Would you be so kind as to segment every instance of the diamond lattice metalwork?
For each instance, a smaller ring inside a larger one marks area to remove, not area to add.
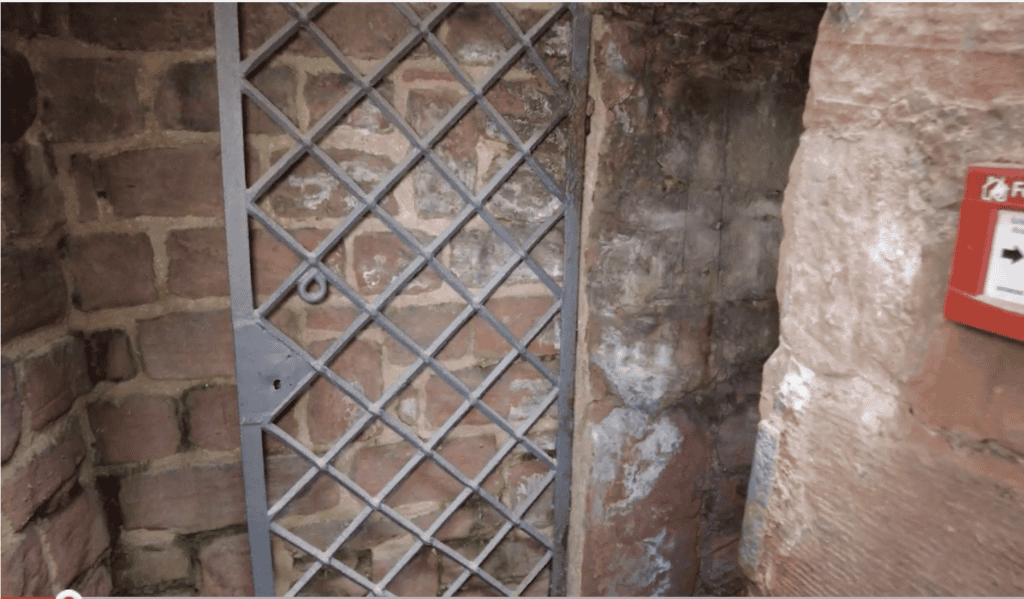
[[[555,5],[525,32],[511,12],[500,4],[487,7],[512,43],[485,75],[474,80],[438,37],[438,29],[458,7],[444,4],[424,14],[423,6],[395,5],[411,31],[365,75],[317,23],[328,4],[283,4],[288,21],[242,61],[237,5],[217,4],[216,19],[226,218],[247,509],[256,594],[274,595],[272,533],[313,560],[286,594],[297,595],[323,571],[339,572],[371,595],[382,595],[425,547],[463,568],[444,592],[455,595],[474,576],[496,593],[518,596],[550,566],[552,594],[564,594],[572,419],[571,401],[577,288],[579,224],[589,18],[580,5]],[[354,85],[305,132],[254,83],[253,76],[298,35],[306,37]],[[302,243],[260,204],[298,162],[311,160],[356,203],[320,241]],[[430,131],[420,134],[381,92],[380,85],[417,48],[428,48],[467,92]],[[408,143],[411,150],[368,190],[321,143],[358,106],[372,106]],[[413,256],[374,298],[367,298],[330,263],[330,254],[367,218],[376,219]],[[389,195],[418,165],[428,164],[464,203],[441,233],[424,242],[384,205]],[[283,426],[281,416],[317,381],[325,381],[358,407],[358,416],[327,450],[319,453],[301,442]],[[385,314],[390,303],[424,272],[432,272],[464,302],[464,307],[433,340],[422,346]],[[480,111],[513,154],[474,191],[439,153],[439,143],[472,111]],[[325,478],[358,500],[363,508],[325,548],[317,547],[278,520],[316,482]],[[371,427],[383,425],[412,449],[412,455],[379,491],[371,494],[335,465],[342,454]],[[330,365],[372,327],[413,356],[412,363],[376,397]],[[270,316],[288,300],[317,305],[330,293],[339,293],[359,314],[320,352],[301,344]],[[525,139],[487,96],[519,62],[536,71],[552,94],[551,116]],[[458,233],[472,220],[481,219],[511,252],[486,283],[472,290],[440,257]],[[401,393],[423,372],[438,378],[464,399],[430,437],[424,439],[389,411]],[[380,515],[413,538],[413,542],[377,581],[337,557],[363,524]],[[492,214],[487,205],[520,169],[534,176],[558,205],[523,239]],[[493,328],[509,348],[477,385],[467,383],[438,358],[441,351],[474,318]],[[434,466],[462,487],[428,526],[419,525],[387,502],[411,474],[425,464]],[[515,335],[487,305],[496,292],[523,267],[551,295],[551,305],[523,335]],[[481,414],[507,438],[473,477],[466,475],[439,450],[470,411]],[[243,102],[259,108],[293,143],[250,185],[247,180]],[[470,558],[436,535],[469,500],[480,501],[503,522],[483,548]],[[550,388],[527,413],[507,418],[484,399],[514,364],[528,364]],[[270,291],[257,298],[253,291],[250,221],[296,257],[299,264]],[[512,506],[490,492],[485,482],[514,451],[524,452],[545,470]],[[483,567],[497,547],[514,535],[542,548],[543,553],[513,589]],[[266,458],[268,436],[305,461],[306,470],[268,505]],[[560,80],[536,48],[560,18],[571,23],[569,76]],[[561,285],[532,253],[557,226],[565,237]],[[553,175],[535,153],[560,127],[568,137],[563,181]],[[529,348],[553,322],[561,326],[557,369]],[[559,424],[553,453],[528,434],[545,413],[557,409]],[[552,530],[541,530],[527,513],[553,484],[554,518]]]

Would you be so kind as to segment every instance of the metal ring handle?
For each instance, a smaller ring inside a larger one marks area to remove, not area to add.
[[[297,291],[299,296],[308,303],[312,304],[316,304],[322,301],[326,295],[328,288],[324,275],[315,267],[311,267],[299,278]],[[310,289],[311,285],[315,283],[316,285],[315,289]]]

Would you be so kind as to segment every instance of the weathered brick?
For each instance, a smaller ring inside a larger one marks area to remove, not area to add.
[[[328,381],[320,379],[315,382],[310,392],[309,401],[309,429],[311,441],[316,444],[333,442],[345,432],[362,411],[354,401]],[[374,345],[361,340],[353,340],[329,366],[347,380],[357,386],[373,401],[380,397],[383,384],[380,351]],[[311,348],[315,356],[327,349],[331,342],[323,341],[312,344]]]
[[[348,76],[339,72],[309,74],[304,90],[304,95],[309,112],[310,126],[314,125],[322,117],[355,86]],[[375,133],[386,133],[393,130],[393,125],[371,102],[365,100],[360,103],[339,122],[344,126]],[[385,99],[392,101],[394,87],[385,83],[377,87]]]
[[[107,548],[110,542],[102,510],[97,500],[88,493],[83,493],[62,512],[43,522],[40,527],[43,540],[54,563],[54,583],[61,588],[65,588],[79,574],[94,564]]]
[[[2,576],[0,580],[2,587],[2,595],[6,597],[39,597],[48,595],[51,591],[51,578],[43,555],[41,543],[35,529],[29,529],[17,545],[5,540],[2,561]]]
[[[93,403],[88,409],[90,425],[97,438],[98,457],[105,463],[119,463],[157,459],[175,453],[181,441],[181,437],[173,397],[159,397],[132,396],[117,404],[107,402]]]
[[[167,582],[189,578],[191,565],[189,556],[181,545],[175,543],[172,536],[166,532],[169,538],[158,542],[137,540],[123,536],[120,540],[120,548],[125,558],[122,568],[118,573],[119,585],[138,592],[144,592]]]
[[[237,400],[237,389],[233,384],[193,390],[185,394],[185,405],[188,412],[189,432],[190,441],[201,448],[215,450],[230,450],[240,447],[240,424]]]
[[[392,232],[363,234],[355,238],[353,252],[353,266],[355,270],[357,287],[362,294],[372,297],[384,290],[416,256],[413,250]],[[411,295],[430,291],[440,286],[440,279],[435,271],[428,266],[422,270],[402,289],[401,293]],[[418,231],[410,231],[423,243],[430,241],[426,235]]]
[[[57,322],[64,318],[67,308],[67,288],[59,260],[55,252],[45,249],[18,249],[5,247],[0,255],[2,270],[0,274],[0,285],[4,308],[2,314],[2,336],[8,340],[39,327]]]
[[[90,378],[94,381],[106,380],[113,381],[123,381],[133,378],[137,373],[137,365],[129,336],[125,331],[118,329],[108,329],[94,332],[87,334],[87,349],[89,361]]]
[[[290,67],[282,66],[268,65],[259,69],[250,79],[254,86],[260,91],[295,124],[297,124],[297,114],[295,97],[296,93],[296,77],[294,72]],[[243,104],[243,116],[246,134],[283,134],[284,132],[270,117],[263,109],[258,107],[255,103],[247,100]]]
[[[556,196],[552,194],[532,168],[527,165],[522,165],[505,181],[487,205],[489,211],[495,218],[514,223],[541,223],[554,215],[561,205]],[[543,164],[552,176],[558,177],[560,161],[548,159],[548,164]],[[527,235],[514,235],[520,243]]]
[[[78,221],[83,222],[92,222],[97,220],[99,214],[97,201],[98,197],[96,182],[99,178],[95,175],[96,163],[89,154],[74,153],[70,157],[70,176],[74,183],[75,196],[78,202]]]
[[[204,5],[176,4],[156,4],[133,5],[125,4],[100,5],[93,7],[86,5],[69,5],[69,25],[72,36],[83,41],[117,50],[159,50],[214,49],[214,32],[212,7]]]
[[[464,401],[462,395],[436,375],[431,373],[425,387],[426,400],[425,405],[425,413],[428,424],[434,427],[440,427]],[[455,376],[461,380],[472,389],[476,387],[483,381],[487,374],[486,370],[479,368],[469,368],[454,372]],[[478,410],[472,409],[459,423],[473,425],[491,423],[490,419]],[[503,416],[507,417],[508,407],[506,402]],[[501,406],[493,406],[500,414]]]
[[[455,318],[464,309],[456,304],[446,304],[433,306],[419,306],[386,310],[386,317],[425,350],[435,339]],[[456,359],[465,355],[469,342],[469,322],[458,331],[437,355],[440,360]],[[389,334],[386,343],[390,362],[401,365],[410,364],[414,358],[413,354]]]
[[[354,308],[343,307],[339,308],[325,306],[318,310],[307,313],[307,327],[313,329],[326,330],[340,332],[344,331],[355,319],[359,312]]]
[[[551,306],[552,299],[544,297],[529,297],[525,298],[502,298],[489,300],[485,305],[494,315],[516,338],[521,340],[525,333],[530,330]],[[512,346],[493,327],[481,319],[476,327],[474,352],[481,356],[492,357],[502,357]],[[529,348],[537,355],[549,355],[558,353],[553,340],[542,333]],[[554,318],[559,319],[557,313]]]
[[[452,250],[451,269],[465,285],[475,288],[482,287],[508,263],[514,255],[512,250],[493,230],[463,229],[453,239],[451,243]],[[529,253],[532,259],[557,282],[562,278],[564,241],[562,235],[555,228]],[[526,264],[521,264],[506,280],[506,284],[516,284],[539,280],[536,274]],[[506,225],[513,238],[522,243],[529,235],[530,229],[524,226]]]
[[[192,532],[219,528],[245,522],[245,502],[241,463],[234,463],[187,466],[161,472],[135,474],[122,479],[120,496],[124,529],[178,529]]]
[[[286,455],[270,456],[266,462],[268,500],[272,503],[282,497],[295,482],[310,469],[310,464],[292,452]],[[336,506],[340,498],[340,486],[324,475],[320,475],[300,493],[296,497],[285,510],[286,515],[306,515],[326,510]]]
[[[53,160],[47,149],[33,143],[4,143],[2,151],[2,207],[3,233],[5,238],[13,238],[43,236],[53,231],[66,221],[64,195],[57,186],[50,166]]]
[[[296,253],[276,240],[271,234],[261,229],[251,231],[251,261],[253,273],[254,289],[258,295],[269,295],[298,266],[302,259]],[[313,248],[327,235],[329,231],[318,229],[302,229],[289,231],[302,247]],[[345,255],[343,246],[339,243],[328,255],[324,261],[325,265],[343,276]]]
[[[362,206],[361,202],[352,195],[347,187],[313,158],[305,156],[286,172],[285,176],[270,188],[263,203],[270,206],[274,215],[287,218],[340,218],[348,214],[353,208]],[[327,149],[326,153],[362,190],[367,192],[373,189],[395,165],[387,156],[350,149]],[[380,202],[387,212],[393,215],[399,213],[394,197],[389,195]],[[283,153],[270,157],[274,164]]]
[[[84,597],[103,597],[110,596],[113,589],[112,578],[109,567],[102,565],[93,570],[80,585],[80,594]]]
[[[407,596],[430,597],[437,596],[439,581],[439,560],[434,550],[422,549],[400,572],[387,587],[387,591],[397,596]],[[409,548],[410,542],[400,539],[373,548],[373,580],[380,580],[390,571]]]
[[[215,539],[199,551],[200,572],[201,578],[200,593],[205,596],[250,596],[254,594],[249,544],[247,535],[236,535]]]
[[[447,46],[462,64],[470,66],[493,66],[513,42],[510,34],[485,5],[463,5],[450,19],[447,36],[445,40]]]
[[[157,379],[181,379],[217,376],[229,376],[234,374],[233,341],[230,310],[220,310],[208,312],[188,313],[174,313],[138,323],[139,342],[145,371],[151,377]]]
[[[72,237],[66,249],[67,261],[73,282],[72,300],[79,309],[87,311],[149,303],[157,299],[153,262],[154,252],[146,233],[102,233],[85,237]]]
[[[229,295],[226,240],[223,228],[172,230],[168,235],[166,246],[169,261],[168,280],[168,289],[172,294],[184,297],[195,298]]]
[[[355,458],[350,477],[371,495],[376,495],[416,452],[411,446],[403,444],[384,446],[361,448]],[[389,505],[395,506],[422,501],[449,501],[464,487],[457,481],[429,459],[418,465],[387,499]],[[495,452],[495,441],[493,436],[476,437],[451,439],[443,443],[440,452],[451,464],[469,478],[474,478]],[[499,481],[494,480],[491,484],[484,486],[493,493]]]
[[[216,69],[215,61],[203,61],[194,63],[186,62],[173,65],[165,72],[156,96],[156,113],[160,124],[164,129],[199,131],[217,131],[219,127]]]
[[[538,489],[548,475],[551,470],[537,458],[516,464],[509,469],[506,504],[514,511]],[[534,526],[545,527],[553,523],[553,495],[554,483],[552,482],[533,505],[526,511],[525,516]]]
[[[759,415],[755,405],[752,409],[745,410],[726,419],[719,427],[716,449],[719,467],[725,469],[737,469],[749,467],[752,463],[754,455],[754,447],[756,438]]]
[[[223,216],[222,187],[219,148],[199,145],[174,148],[126,151],[100,160],[97,168],[99,180],[94,183],[106,196],[116,216],[126,218],[141,216]]]
[[[2,366],[2,399],[0,405],[2,412],[0,419],[0,434],[2,434],[2,450],[0,450],[0,460],[6,462],[13,454],[20,438],[22,421],[23,404],[20,396],[17,392],[17,384],[14,366],[5,362]]]
[[[384,58],[403,39],[410,29],[408,22],[401,14],[391,7],[386,7],[373,3],[347,3],[336,5],[329,9],[316,22],[338,46],[342,53],[351,58],[373,60]]]
[[[88,375],[88,364],[84,341],[78,337],[69,337],[55,343],[42,353],[19,362],[16,367],[16,372],[21,385],[21,393],[29,413],[32,430],[39,430],[52,421],[67,412],[75,398],[91,390],[92,383]]]
[[[527,363],[519,362],[510,367],[491,387],[482,397],[483,402],[501,416],[516,425],[535,411],[541,400],[552,388],[539,372]],[[463,396],[433,373],[426,384],[427,403],[426,412],[428,424],[435,427],[441,426],[463,401]],[[467,384],[471,389],[477,387],[484,379],[490,371],[478,368],[470,368],[453,373],[461,380]],[[472,409],[461,422],[465,424],[487,424],[492,421],[479,410]]]
[[[81,142],[104,141],[138,133],[144,129],[144,108],[139,100],[137,87],[140,68],[134,61],[119,59],[63,58],[52,61],[40,74],[40,88],[43,92],[41,117],[54,141],[65,142]],[[44,90],[53,90],[49,94]]]
[[[36,510],[46,502],[66,482],[77,474],[79,464],[85,456],[85,445],[77,426],[68,426],[53,446],[44,450],[18,471],[8,480],[2,500],[3,508],[15,530],[20,530],[28,521]]]
[[[10,3],[2,6],[2,31],[11,31],[26,37],[32,37],[38,35],[58,35],[56,19],[59,8],[45,3]]]

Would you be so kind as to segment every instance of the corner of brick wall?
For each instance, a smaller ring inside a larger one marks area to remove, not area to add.
[[[1015,596],[1024,592],[1024,451],[1024,347],[1021,343],[944,320],[943,311],[967,166],[980,163],[1019,162],[1024,154],[1021,39],[1024,10],[1018,5],[835,4],[831,4],[821,24],[811,68],[811,88],[803,118],[807,128],[792,166],[783,209],[785,227],[778,290],[782,310],[780,346],[764,369],[760,425],[741,548],[743,568],[763,592],[773,595],[956,595],[991,594]]]

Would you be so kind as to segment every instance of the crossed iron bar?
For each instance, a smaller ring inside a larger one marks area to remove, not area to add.
[[[450,597],[474,574],[503,594],[521,594],[553,559],[553,543],[522,518],[556,477],[556,462],[525,435],[562,392],[558,378],[526,348],[562,308],[563,290],[528,254],[564,216],[568,196],[531,154],[568,115],[571,99],[532,46],[569,7],[563,4],[551,10],[525,35],[503,6],[491,5],[492,11],[516,41],[480,86],[473,84],[432,31],[455,7],[444,4],[421,20],[408,5],[394,5],[415,28],[368,77],[362,77],[313,21],[328,5],[306,7],[284,4],[292,19],[240,65],[241,90],[298,143],[245,192],[246,212],[304,260],[254,312],[263,327],[313,367],[260,426],[305,458],[312,466],[269,510],[270,530],[316,559],[287,593],[294,596],[327,564],[376,595],[390,594],[385,589],[425,545],[433,546],[465,569],[445,592]],[[302,29],[358,85],[317,122],[307,137],[246,78]],[[307,251],[255,203],[306,153],[313,157],[350,191],[363,206],[353,212],[312,251]],[[415,149],[367,195],[317,142],[360,101],[367,97],[409,140]],[[422,140],[374,87],[423,40],[470,93]],[[372,303],[368,303],[321,260],[370,211],[418,254]],[[265,319],[296,283],[303,298],[314,280],[324,293],[327,281],[361,309],[359,317],[316,359]],[[467,204],[440,236],[425,246],[378,204],[418,163],[425,158]],[[515,149],[515,154],[476,197],[433,151],[433,147],[475,105],[479,105]],[[319,458],[272,422],[319,374],[356,401],[365,412],[327,452]],[[425,350],[380,312],[427,263],[468,303],[461,312]],[[321,473],[325,473],[367,505],[324,552],[272,520]],[[371,320],[418,357],[375,403],[327,366]],[[524,143],[485,96],[525,51],[557,96],[560,105],[548,124]],[[416,453],[374,498],[330,463],[373,419],[379,419],[416,449]],[[515,253],[483,289],[478,300],[453,273],[436,259],[436,254],[477,213]],[[525,161],[560,203],[559,208],[521,245],[482,206]],[[427,365],[467,399],[425,443],[386,413],[388,404]],[[369,581],[334,557],[335,553],[374,511],[380,511],[417,539],[378,584]],[[475,313],[482,317],[513,346],[476,389],[470,389],[434,357]],[[428,457],[465,487],[425,532],[384,503],[384,499]],[[483,305],[521,263],[525,263],[555,296],[551,306],[520,341]],[[483,412],[510,437],[472,481],[435,451],[436,446],[473,407]],[[528,420],[515,429],[480,399],[521,355],[554,386]],[[474,492],[505,518],[505,523],[472,563],[433,536]],[[480,486],[517,444],[521,444],[550,469],[542,483],[512,511]],[[516,526],[545,546],[546,553],[513,592],[479,566]]]

